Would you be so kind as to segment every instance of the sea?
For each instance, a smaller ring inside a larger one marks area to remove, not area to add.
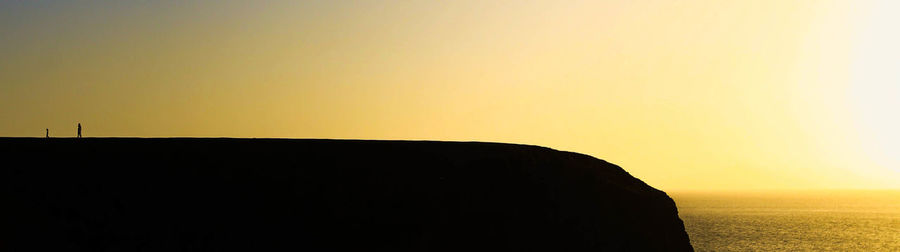
[[[900,191],[860,191],[768,191],[746,192],[669,192],[670,196],[674,199],[692,244],[697,251],[900,251]]]

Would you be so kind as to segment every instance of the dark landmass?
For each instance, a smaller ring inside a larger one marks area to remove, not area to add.
[[[277,251],[286,250],[341,251],[404,250],[427,251],[689,251],[693,250],[673,202],[664,192],[654,189],[617,166],[586,155],[527,145],[463,142],[256,139],[163,139],[95,138],[73,139],[0,138],[1,178],[3,189],[3,230],[0,249],[10,251]]]

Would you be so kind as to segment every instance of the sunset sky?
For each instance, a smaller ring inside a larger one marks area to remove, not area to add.
[[[83,123],[85,136],[196,137],[253,137],[486,141],[531,144],[588,154],[615,163],[654,187],[665,190],[900,188],[900,28],[900,5],[895,1],[661,1],[496,1],[470,0],[444,1],[0,1],[0,136],[43,137],[47,127],[52,137],[74,137],[76,123]]]

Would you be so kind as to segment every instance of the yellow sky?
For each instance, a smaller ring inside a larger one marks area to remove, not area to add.
[[[900,120],[897,112],[900,89],[897,17],[900,6],[889,1],[438,1],[168,1],[129,3],[101,1],[0,1],[0,136],[43,136],[45,127],[55,136],[72,136],[77,122],[82,122],[87,136],[193,136],[467,140],[533,144],[589,154],[617,164],[657,188],[671,190],[866,188],[900,188]]]

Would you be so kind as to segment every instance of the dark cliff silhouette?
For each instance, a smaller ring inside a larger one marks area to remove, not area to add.
[[[533,146],[489,143],[394,141],[241,139],[72,139],[0,138],[0,155],[4,163],[0,169],[5,211],[2,226],[8,233],[0,238],[0,246],[12,251],[174,251],[191,250],[214,251],[278,251],[285,250],[336,251],[590,251],[692,251],[674,202],[663,192],[646,185],[617,166],[586,155]]]

